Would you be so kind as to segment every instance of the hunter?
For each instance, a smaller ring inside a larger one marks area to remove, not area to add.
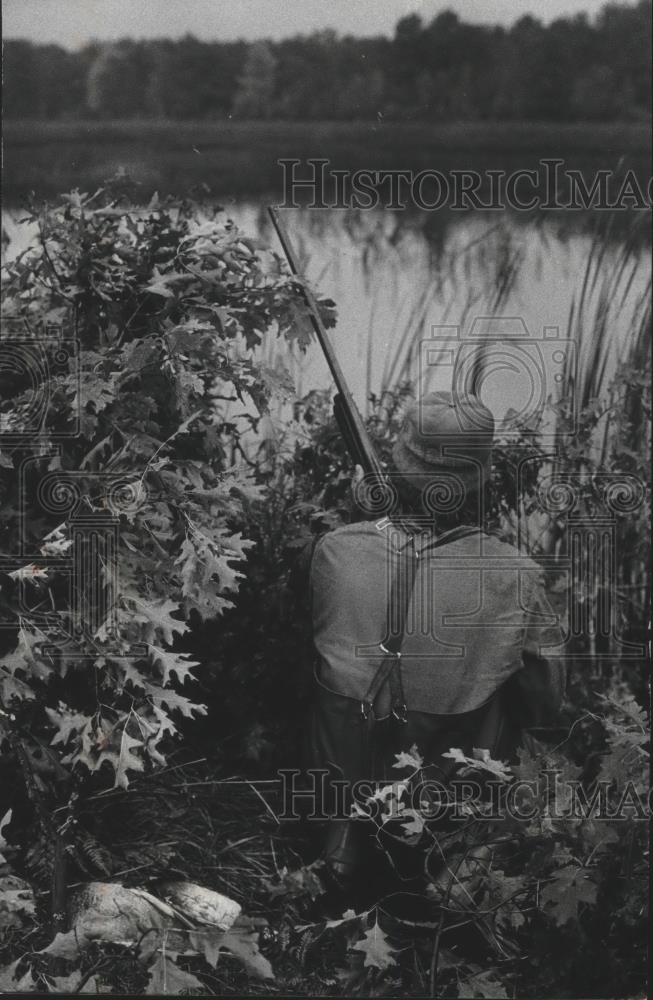
[[[476,396],[457,400],[448,392],[434,392],[410,405],[394,448],[388,479],[393,497],[386,516],[372,520],[368,517],[322,535],[305,558],[315,659],[314,700],[308,736],[310,768],[329,770],[335,780],[397,781],[395,754],[416,744],[424,760],[448,773],[443,753],[456,746],[471,754],[473,746],[487,748],[496,760],[513,756],[525,730],[532,732],[553,720],[563,697],[565,681],[562,661],[553,655],[562,633],[545,595],[537,563],[482,528],[487,501],[494,427],[493,415]],[[364,825],[341,818],[329,821],[324,850],[327,867],[341,886],[356,872],[363,847]],[[364,485],[362,468],[356,467],[352,491],[358,496]]]

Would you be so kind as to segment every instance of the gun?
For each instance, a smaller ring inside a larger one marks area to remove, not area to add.
[[[315,334],[326,359],[337,390],[334,400],[334,416],[353,463],[361,466],[365,474],[374,474],[381,480],[385,478],[382,468],[374,450],[360,413],[355,403],[320,316],[315,299],[310,289],[300,282],[302,293]],[[282,247],[291,272],[296,277],[300,277],[293,249],[287,232],[276,210],[272,207],[268,207],[268,212]]]

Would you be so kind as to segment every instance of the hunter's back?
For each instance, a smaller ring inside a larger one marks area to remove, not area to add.
[[[523,665],[524,650],[535,656],[560,642],[560,629],[543,593],[538,565],[510,545],[479,531],[447,541],[444,535],[433,548],[435,537],[430,531],[412,532],[419,556],[402,649],[402,674],[407,708],[437,714],[460,714],[481,706]],[[387,635],[390,585],[411,535],[395,521],[363,522],[345,526],[325,535],[316,546],[311,565],[311,592],[314,642],[320,659],[320,680],[327,688],[358,699],[362,698],[383,655],[379,645]]]

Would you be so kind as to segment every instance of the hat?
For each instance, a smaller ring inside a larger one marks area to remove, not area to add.
[[[392,456],[397,471],[409,482],[421,490],[427,481],[436,479],[447,474],[457,478],[466,491],[474,492],[484,484],[488,477],[490,469],[494,422],[492,413],[477,397],[470,395],[457,399],[450,392],[438,391],[426,395],[408,407]]]

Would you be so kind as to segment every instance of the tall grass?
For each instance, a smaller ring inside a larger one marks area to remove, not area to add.
[[[610,216],[606,222],[597,224],[578,297],[573,300],[569,315],[568,334],[577,343],[578,361],[575,380],[568,371],[569,387],[581,412],[596,407],[601,414],[584,454],[564,455],[567,469],[588,474],[604,472],[631,475],[642,491],[642,501],[639,507],[617,519],[617,530],[613,580],[596,580],[594,599],[616,599],[630,622],[637,621],[645,628],[651,592],[650,567],[650,534],[649,461],[651,442],[651,289],[650,258],[643,258],[639,229],[651,223],[647,217],[636,218],[616,252],[610,252],[610,233],[613,220]],[[633,284],[644,267],[649,277],[637,296],[632,295]],[[560,437],[566,429],[561,419]],[[621,372],[623,376],[619,383],[614,380]],[[604,551],[603,556],[609,559],[612,554]],[[584,511],[591,516],[587,503]]]
[[[635,279],[647,264],[643,259],[641,230],[651,224],[647,216],[636,216],[616,250],[610,239],[615,217],[613,213],[605,219],[598,217],[579,290],[572,299],[567,326],[567,335],[577,346],[577,366],[575,376],[569,368],[565,372],[567,385],[573,391],[578,407],[586,408],[592,399],[604,396],[617,366],[628,361],[642,362],[645,358],[651,318],[651,285],[650,268],[645,286],[632,302],[631,293]],[[618,329],[622,336],[615,336]]]
[[[437,261],[431,281],[426,283],[419,294],[411,302],[395,343],[387,354],[380,387],[381,393],[390,391],[399,384],[409,380],[415,371],[420,344],[427,336],[435,315],[439,326],[449,322],[464,330],[474,310],[479,310],[486,315],[498,315],[514,287],[523,255],[522,247],[516,246],[512,230],[498,222]],[[483,279],[482,283],[478,282],[479,273]],[[464,287],[461,301],[461,283]],[[428,385],[422,385],[422,390],[428,389]]]

